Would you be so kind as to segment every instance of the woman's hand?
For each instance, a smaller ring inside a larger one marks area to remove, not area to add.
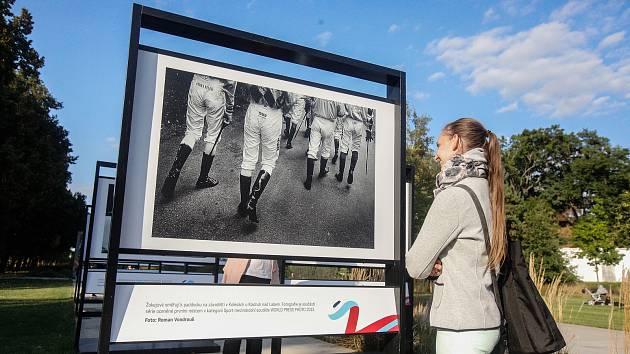
[[[437,277],[441,275],[442,271],[442,263],[440,259],[438,258],[435,263],[431,272],[429,276],[432,277]]]

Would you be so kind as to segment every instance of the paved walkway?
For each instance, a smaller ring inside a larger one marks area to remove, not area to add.
[[[317,339],[309,337],[294,337],[290,338],[282,338],[282,354],[328,354],[355,353],[352,350],[329,343],[321,341]],[[271,339],[263,339],[263,347],[262,354],[271,354]],[[242,341],[240,354],[245,354],[245,341]],[[222,348],[223,341],[216,341]]]
[[[282,338],[282,354],[330,354],[353,353],[353,351],[343,347],[321,341],[311,337],[292,337],[292,338]],[[85,318],[83,322],[81,337],[85,343],[85,352],[93,350],[96,346],[96,339],[98,335],[100,324],[100,318]],[[263,339],[263,349],[262,354],[271,354],[271,339]],[[241,353],[245,354],[246,342],[242,340],[241,347]],[[214,342],[222,346],[223,340]]]
[[[567,342],[568,354],[609,354],[624,353],[624,332],[599,328],[568,324],[560,324],[559,326]],[[324,354],[351,353],[354,351],[309,337],[296,337],[282,339],[282,354],[310,354],[317,353]],[[94,339],[98,336],[99,318],[87,318],[84,322],[82,338],[90,339]],[[266,338],[263,342],[263,354],[271,354],[271,340]],[[245,341],[242,341],[241,353],[245,353]],[[216,341],[216,343],[222,345],[224,341]]]
[[[622,331],[568,324],[558,324],[564,336],[567,343],[568,354],[609,354],[624,353],[624,332]]]

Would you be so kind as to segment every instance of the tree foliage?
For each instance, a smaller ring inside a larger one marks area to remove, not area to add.
[[[538,256],[541,251],[545,264],[554,268],[554,272],[560,271],[563,266],[557,251],[560,245],[557,227],[561,224],[568,226],[573,236],[569,241],[582,249],[582,255],[595,264],[613,264],[619,261],[615,247],[630,247],[630,214],[628,210],[630,205],[630,153],[628,149],[612,146],[607,138],[600,136],[595,131],[583,130],[577,133],[568,133],[556,125],[546,128],[526,130],[504,141],[503,159],[506,179],[506,204],[508,232],[513,237],[522,239],[526,254],[533,252]]]
[[[580,256],[589,260],[589,265],[594,266],[596,274],[598,274],[599,265],[615,265],[622,259],[621,255],[617,252],[615,242],[607,216],[601,205],[595,205],[589,214],[581,218],[573,227],[572,233],[575,245],[580,248]]]
[[[516,239],[520,240],[524,251],[525,260],[529,260],[530,254],[534,254],[536,259],[542,259],[545,267],[545,276],[546,280],[550,280],[557,276],[562,275],[565,280],[575,280],[572,272],[568,267],[568,262],[563,256],[560,249],[560,240],[558,236],[559,225],[554,211],[551,207],[544,199],[535,197],[524,200],[519,200],[515,204],[514,193],[509,191],[510,201],[508,205],[507,217],[509,225],[508,230],[508,234],[511,239]]]
[[[428,125],[432,118],[427,115],[418,115],[413,108],[408,108],[407,115],[407,138],[406,159],[408,165],[414,166],[415,170],[414,183],[414,203],[412,232],[414,235],[418,233],[431,204],[433,200],[433,190],[435,187],[435,177],[439,170],[439,165],[433,158],[433,151],[430,146],[434,143],[434,138],[429,135],[428,130]]]
[[[44,60],[33,47],[29,37],[33,28],[33,20],[28,11],[23,8],[19,15],[14,15],[11,11],[14,0],[0,0],[0,164],[0,195],[0,271],[3,271],[9,256],[35,257],[43,259],[53,259],[58,257],[72,245],[83,220],[82,214],[85,208],[85,198],[81,195],[74,195],[66,188],[71,179],[68,168],[77,159],[73,155],[68,133],[59,123],[53,111],[63,107],[50,93],[41,80],[39,72],[44,64]]]
[[[566,133],[559,126],[555,125],[550,127],[524,131],[520,134],[511,137],[507,144],[504,159],[507,181],[523,199],[534,197],[543,197],[559,213],[569,213],[571,222],[575,222],[594,205],[595,198],[610,199],[630,189],[630,163],[629,150],[621,147],[611,146],[609,140],[593,131],[586,130],[576,133]]]

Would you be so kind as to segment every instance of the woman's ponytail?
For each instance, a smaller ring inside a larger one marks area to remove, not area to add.
[[[499,267],[502,263],[506,256],[507,242],[505,231],[504,191],[504,177],[501,158],[501,149],[499,140],[493,132],[487,130],[487,140],[485,149],[488,162],[489,172],[488,181],[489,179],[490,198],[492,214],[492,230],[491,251],[489,255],[489,267],[494,268]]]

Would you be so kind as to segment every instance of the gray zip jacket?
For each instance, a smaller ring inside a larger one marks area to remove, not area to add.
[[[411,277],[421,279],[428,277],[437,259],[441,259],[443,267],[441,275],[434,282],[433,298],[430,311],[430,326],[450,330],[477,330],[497,328],[500,324],[500,313],[493,294],[490,270],[486,268],[488,260],[480,218],[470,195],[462,188],[451,186],[438,193],[432,204],[416,240],[406,256],[406,267]],[[488,183],[487,179],[468,177],[457,183],[469,186],[478,196],[490,228],[492,224]]]

